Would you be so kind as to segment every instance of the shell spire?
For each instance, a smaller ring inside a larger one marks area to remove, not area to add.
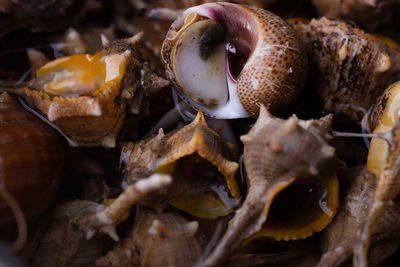
[[[328,145],[324,135],[320,136],[317,131],[312,131],[302,125],[309,123],[299,120],[294,116],[285,121],[272,116],[265,108],[261,106],[259,118],[249,133],[241,137],[244,147],[244,153],[243,158],[246,169],[248,189],[247,196],[241,208],[237,210],[235,215],[230,222],[227,231],[211,254],[203,263],[207,266],[214,266],[220,264],[246,239],[261,236],[273,237],[278,240],[287,240],[305,238],[322,229],[331,221],[338,207],[338,184],[334,169],[333,158],[335,153],[334,148]],[[294,200],[295,206],[290,218],[280,215],[287,208],[281,198],[287,198],[290,192],[300,192],[301,197]],[[305,207],[301,207],[303,198],[309,199],[312,204]],[[306,192],[314,192],[311,196]],[[311,216],[315,210],[317,215]],[[296,221],[296,225],[293,225],[292,221]]]

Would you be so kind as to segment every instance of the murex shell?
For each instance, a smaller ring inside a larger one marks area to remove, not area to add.
[[[146,81],[142,81],[144,73],[150,72],[144,68],[144,59],[139,50],[139,42],[141,35],[139,34],[131,38],[112,41],[104,40],[104,48],[95,55],[83,54],[64,57],[49,62],[36,71],[37,76],[25,90],[25,97],[29,104],[43,113],[49,121],[59,128],[62,132],[78,144],[87,146],[100,145],[107,147],[114,147],[116,138],[124,119],[128,100],[135,106],[135,102],[139,108],[144,96],[150,95],[160,88],[166,86],[168,82],[159,78],[159,82],[153,82],[153,88],[146,88]]]
[[[163,173],[170,174],[175,180],[168,190],[167,197],[171,204],[192,214],[200,217],[211,218],[225,215],[231,211],[230,201],[233,206],[235,201],[240,195],[235,178],[235,174],[238,168],[238,163],[227,160],[231,155],[232,145],[224,141],[218,134],[208,126],[202,113],[200,110],[193,122],[174,133],[165,135],[161,129],[158,135],[152,138],[135,143],[129,143],[122,148],[121,160],[126,164],[127,183],[131,183],[156,173]]]
[[[208,3],[187,9],[171,26],[162,46],[161,54],[167,69],[167,74],[180,96],[187,102],[197,109],[201,109],[206,115],[219,118],[235,118],[257,116],[260,104],[264,104],[271,112],[283,112],[291,105],[303,89],[307,74],[307,57],[304,47],[289,24],[275,14],[262,9],[242,5],[226,3]]]
[[[237,210],[235,215],[231,221],[225,234],[217,245],[213,252],[205,261],[205,266],[214,266],[222,263],[245,239],[263,236],[271,237],[278,240],[287,240],[305,238],[327,226],[335,215],[338,205],[338,183],[334,169],[333,158],[335,154],[334,148],[328,145],[327,141],[330,137],[329,133],[332,116],[329,115],[318,120],[301,121],[294,116],[285,121],[272,116],[267,111],[265,107],[261,106],[260,115],[256,123],[247,135],[242,136],[241,139],[244,144],[244,163],[246,168],[248,189],[247,196],[241,208]]]
[[[168,266],[193,266],[201,256],[202,251],[199,240],[195,237],[198,229],[198,223],[194,221],[189,222],[185,219],[177,214],[171,213],[157,213],[141,207],[138,217],[131,235],[105,256],[101,258],[97,261],[97,266],[132,266],[140,266],[146,266],[153,267],[165,265]]]

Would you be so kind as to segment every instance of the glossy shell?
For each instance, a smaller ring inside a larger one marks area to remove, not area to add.
[[[383,134],[391,132],[394,127],[395,127],[398,120],[398,112],[400,109],[400,82],[396,82],[387,88],[382,96],[378,99],[370,117],[370,127],[374,134]],[[372,138],[368,155],[367,167],[372,172],[378,177],[379,177],[385,167],[389,154],[390,147],[387,141],[381,138]]]
[[[225,258],[246,239],[261,236],[268,236],[280,240],[287,240],[305,238],[326,227],[335,215],[338,205],[338,184],[333,165],[334,148],[328,145],[331,116],[326,117],[319,120],[301,121],[294,117],[284,120],[274,117],[267,112],[266,108],[262,106],[258,120],[248,134],[241,137],[244,147],[244,153],[243,157],[247,174],[248,190],[246,198],[241,208],[237,210],[227,230],[212,253],[205,261],[205,266],[213,266],[222,263]],[[292,200],[294,205],[289,205]]]
[[[368,167],[378,174],[377,178],[378,182],[372,203],[367,217],[364,222],[360,227],[358,234],[358,240],[354,249],[354,256],[353,261],[356,266],[368,266],[368,261],[367,256],[372,234],[378,226],[379,219],[393,206],[393,202],[400,192],[400,181],[398,178],[400,175],[400,134],[398,118],[398,106],[397,95],[398,83],[390,87],[391,90],[385,94],[388,98],[388,103],[382,102],[384,106],[382,114],[378,126],[387,124],[389,132],[389,138],[390,145],[387,150],[384,148],[376,147],[376,143],[372,148],[369,154],[368,163]],[[392,130],[389,125],[394,123]]]
[[[32,107],[41,111],[49,121],[59,128],[63,133],[79,145],[86,146],[95,146],[114,147],[117,135],[123,123],[128,105],[132,112],[139,113],[144,96],[148,96],[169,83],[157,76],[144,66],[146,62],[138,51],[140,34],[129,39],[117,40],[110,42],[106,41],[102,50],[94,55],[85,54],[68,56],[51,61],[37,70],[37,78],[31,82],[31,86],[25,90],[26,98]]]
[[[24,109],[13,98],[4,92],[0,97],[0,183],[16,200],[20,206],[26,218],[33,219],[39,215],[48,207],[55,196],[61,182],[63,166],[63,143],[59,136],[54,130]],[[14,218],[6,202],[0,196],[0,224],[14,222]]]
[[[213,218],[224,215],[232,211],[227,203],[222,203],[218,193],[235,202],[232,198],[239,198],[239,191],[235,178],[235,174],[238,168],[238,163],[227,160],[231,153],[231,146],[227,143],[213,130],[207,124],[203,115],[200,111],[192,123],[173,133],[168,136],[161,132],[155,137],[135,144],[131,143],[123,147],[121,157],[126,166],[128,183],[147,177],[156,172],[170,174],[175,180],[168,190],[167,197],[170,203],[196,216],[207,218]],[[214,191],[214,186],[226,189],[219,191]],[[210,174],[203,173],[209,170]]]
[[[241,5],[225,3],[210,3],[189,8],[172,25],[163,44],[161,55],[167,67],[167,74],[182,97],[186,101],[197,109],[201,109],[208,115],[220,118],[233,118],[253,116],[257,116],[260,104],[264,104],[271,112],[280,112],[288,108],[302,91],[307,74],[307,57],[302,44],[297,38],[295,32],[285,21],[274,14],[265,10]]]

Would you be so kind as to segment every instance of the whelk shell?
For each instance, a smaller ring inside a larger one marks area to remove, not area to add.
[[[171,213],[157,213],[140,207],[138,217],[130,237],[119,245],[105,256],[97,261],[98,266],[124,266],[135,263],[140,262],[140,266],[145,266],[154,267],[163,265],[170,266],[193,266],[201,256],[202,249],[199,242],[196,238],[196,233],[198,229],[198,223],[194,221],[189,222],[185,219],[177,214]],[[138,256],[133,253],[127,255],[126,250],[132,251],[139,250]]]
[[[293,24],[299,35],[307,46],[310,58],[310,76],[312,80],[312,85],[319,96],[325,111],[345,114],[355,120],[360,121],[377,98],[389,83],[395,79],[399,69],[395,59],[399,56],[399,51],[389,46],[383,41],[349,23],[335,19],[330,19],[323,17],[319,19],[313,19],[309,22],[303,22],[299,20]]]
[[[154,173],[160,173],[169,174],[173,177],[174,181],[167,193],[167,198],[171,204],[196,216],[210,219],[232,212],[229,206],[221,201],[221,193],[224,199],[232,197],[238,199],[240,195],[235,178],[235,174],[238,168],[238,163],[227,160],[230,156],[232,147],[227,143],[213,130],[208,126],[202,113],[200,110],[193,122],[167,137],[161,130],[158,135],[151,139],[125,145],[122,149],[121,159],[126,165],[127,179],[129,183],[150,175]],[[209,190],[213,186],[222,187],[223,189]]]
[[[285,121],[274,117],[268,113],[265,107],[261,106],[259,118],[248,134],[241,137],[244,147],[244,160],[247,176],[248,191],[247,196],[241,208],[237,210],[235,215],[230,222],[226,232],[212,253],[205,261],[205,266],[214,266],[219,264],[247,238],[256,237],[261,235],[273,237],[278,240],[298,239],[307,237],[327,226],[335,215],[338,205],[338,184],[333,165],[334,148],[327,144],[332,116],[328,116],[318,120],[302,121],[293,116]],[[286,206],[290,208],[290,198],[285,200],[289,196],[282,190],[286,189],[295,198],[294,203],[305,201],[305,206],[302,211],[306,210],[304,214],[298,214],[298,210],[292,215],[278,209]],[[299,194],[297,200],[296,192],[299,188]],[[278,211],[277,215],[272,213]]]
[[[0,185],[0,225],[8,225],[14,221],[10,208],[10,198],[20,206],[24,217],[30,221],[35,219],[47,209],[55,197],[61,182],[63,167],[64,149],[62,141],[60,137],[54,130],[31,114],[22,107],[7,93],[2,93],[0,97]],[[18,225],[25,218],[16,218]],[[17,215],[14,207],[13,209],[14,215]]]
[[[353,254],[353,248],[357,239],[357,230],[366,218],[373,199],[377,184],[374,175],[364,166],[359,166],[350,170],[346,175],[345,180],[348,184],[344,191],[341,206],[338,212],[332,222],[321,234],[321,246],[324,252],[317,266],[322,267],[340,266]],[[373,234],[373,243],[380,246],[380,243],[389,241],[389,246],[391,239],[396,239],[396,234],[400,229],[400,225],[396,219],[399,215],[400,209],[393,205],[379,220],[378,224]],[[379,262],[386,258],[385,252],[375,256],[374,261]],[[387,250],[392,251],[387,245],[384,246]]]
[[[368,215],[359,229],[358,234],[358,239],[354,249],[353,265],[358,266],[367,266],[367,254],[372,234],[376,228],[381,217],[393,204],[393,202],[400,192],[400,179],[397,178],[400,176],[400,137],[398,112],[399,103],[398,99],[399,83],[395,83],[387,89],[383,96],[379,99],[374,112],[375,119],[379,118],[379,120],[372,124],[376,125],[374,133],[382,133],[383,137],[391,144],[380,146],[376,139],[371,145],[368,157],[368,168],[376,174],[378,182],[372,203]]]
[[[103,49],[94,55],[86,54],[74,55],[56,59],[47,63],[36,71],[36,79],[32,80],[30,86],[25,89],[23,96],[31,106],[43,113],[51,123],[78,145],[87,146],[95,146],[114,147],[117,136],[124,120],[127,108],[132,112],[139,113],[144,97],[149,96],[169,83],[151,71],[144,55],[140,49],[140,40],[142,33],[128,39],[109,41],[103,36]]]
[[[209,3],[187,9],[172,25],[162,46],[161,54],[167,68],[167,74],[177,90],[184,100],[197,109],[201,109],[209,116],[220,118],[236,118],[252,116],[257,116],[260,104],[264,104],[271,112],[281,112],[290,106],[300,93],[303,88],[307,74],[307,57],[302,44],[291,27],[281,18],[265,10],[247,6],[227,3]]]

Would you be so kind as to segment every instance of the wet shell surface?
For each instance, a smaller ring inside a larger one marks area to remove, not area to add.
[[[192,123],[167,136],[161,131],[156,137],[136,143],[131,143],[123,147],[121,157],[126,166],[127,179],[128,183],[147,177],[154,173],[170,174],[175,180],[168,190],[167,197],[172,205],[196,216],[209,219],[228,214],[240,195],[235,178],[235,174],[238,168],[238,164],[228,160],[231,153],[231,145],[227,143],[213,130],[208,126],[204,117],[200,111]]]
[[[319,96],[325,110],[329,112],[342,113],[347,115],[355,120],[360,121],[374,103],[376,99],[393,79],[394,72],[398,71],[391,53],[398,54],[398,50],[392,50],[385,42],[349,23],[342,21],[323,17],[319,19],[313,19],[309,22],[296,22],[293,26],[308,48],[310,59],[310,77],[312,77],[312,86]]]
[[[322,229],[328,225],[335,215],[338,205],[338,184],[333,164],[335,149],[327,144],[330,134],[331,115],[318,120],[302,121],[293,116],[286,121],[274,117],[262,106],[258,120],[248,134],[241,137],[244,147],[244,160],[247,176],[248,192],[243,204],[236,212],[225,233],[210,256],[205,261],[205,266],[214,266],[220,264],[246,239],[261,236],[267,236],[280,240],[287,240],[305,238]]]
[[[386,134],[391,132],[396,125],[398,120],[398,112],[400,109],[400,82],[396,82],[388,87],[383,94],[378,100],[370,116],[370,127],[374,134]],[[368,155],[367,168],[378,177],[382,172],[385,167],[389,154],[390,147],[387,141],[381,138],[372,138]]]
[[[0,184],[17,202],[26,218],[33,219],[37,217],[50,205],[56,194],[62,178],[64,151],[62,140],[57,132],[23,108],[16,100],[6,93],[2,93],[0,97]],[[0,195],[0,224],[14,222],[14,217],[6,201]]]
[[[371,206],[367,217],[359,229],[357,242],[354,249],[354,254],[353,263],[357,266],[367,266],[368,262],[367,255],[373,231],[377,229],[380,218],[392,207],[394,201],[400,192],[400,181],[398,178],[400,175],[400,136],[398,112],[399,103],[398,102],[398,83],[391,85],[381,98],[376,107],[376,112],[378,120],[375,124],[377,125],[374,132],[378,133],[382,131],[389,135],[386,138],[390,145],[379,146],[379,144],[376,140],[371,146],[369,152],[367,165],[369,169],[377,175],[377,186]]]
[[[128,39],[116,40],[111,42],[106,41],[102,50],[94,55],[86,54],[74,55],[56,59],[47,63],[36,71],[36,78],[31,83],[32,85],[25,90],[26,98],[30,105],[39,110],[46,116],[48,120],[56,126],[67,136],[79,145],[88,146],[94,146],[115,147],[116,137],[124,121],[128,99],[131,106],[136,104],[139,112],[141,103],[145,95],[150,95],[162,87],[166,86],[168,82],[159,78],[158,85],[154,76],[153,88],[147,88],[150,81],[141,81],[141,76],[146,75],[149,70],[145,70],[141,64],[144,60],[137,51],[141,34]]]
[[[293,29],[284,20],[272,13],[265,10],[241,5],[226,3],[210,3],[187,9],[172,25],[163,43],[161,54],[167,68],[167,75],[183,99],[197,109],[201,109],[209,116],[220,118],[236,118],[252,116],[257,116],[260,104],[264,104],[271,112],[281,112],[289,107],[301,92],[303,88],[307,74],[307,57],[301,41],[297,37]]]

